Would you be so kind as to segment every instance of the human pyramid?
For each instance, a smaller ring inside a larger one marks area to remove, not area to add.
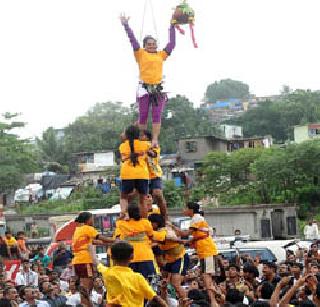
[[[190,14],[184,1],[183,7],[178,6],[170,22],[169,35],[169,41],[163,50],[157,51],[157,40],[150,36],[145,36],[142,49],[129,25],[129,17],[121,15],[120,20],[129,38],[140,73],[137,95],[137,101],[139,109],[139,118],[138,125],[128,126],[122,136],[122,143],[119,148],[121,156],[121,167],[120,171],[121,185],[120,205],[121,211],[112,240],[97,233],[92,226],[92,216],[87,213],[81,213],[77,221],[83,226],[77,227],[73,240],[73,251],[75,255],[73,262],[76,274],[85,278],[87,282],[83,283],[82,302],[85,306],[90,303],[84,289],[90,289],[90,278],[83,268],[83,260],[78,261],[78,252],[83,250],[81,239],[83,234],[90,235],[90,242],[96,239],[109,243],[116,241],[111,247],[110,252],[111,259],[109,268],[99,264],[98,269],[102,273],[107,291],[107,300],[108,306],[143,306],[144,299],[156,302],[156,306],[166,306],[166,304],[149,285],[155,276],[160,276],[162,281],[173,286],[178,299],[187,300],[187,293],[181,285],[182,279],[189,267],[189,258],[185,248],[186,244],[193,246],[197,252],[200,261],[205,284],[210,287],[212,280],[211,275],[215,273],[215,267],[217,248],[210,234],[208,225],[201,214],[199,203],[188,203],[184,214],[192,218],[190,229],[183,231],[168,222],[167,205],[162,191],[159,138],[161,126],[161,116],[167,100],[167,94],[163,91],[162,80],[162,73],[163,63],[174,50],[176,41],[175,29],[179,29],[178,24],[193,23],[193,17],[182,18],[183,13]],[[152,132],[147,131],[148,109],[152,109]],[[155,211],[152,206],[154,201],[159,208]],[[138,206],[132,203],[138,195]],[[193,240],[182,240],[191,236]]]

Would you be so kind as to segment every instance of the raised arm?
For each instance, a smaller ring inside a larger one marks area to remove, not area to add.
[[[169,29],[169,41],[165,48],[164,49],[168,55],[170,55],[175,47],[176,43],[176,36],[175,29],[175,25],[171,24],[170,28]]]
[[[133,32],[128,23],[129,19],[129,17],[127,17],[124,15],[120,15],[120,19],[121,23],[124,27],[125,30],[128,36],[132,47],[134,51],[136,51],[141,48],[140,47],[139,43],[136,38]]]

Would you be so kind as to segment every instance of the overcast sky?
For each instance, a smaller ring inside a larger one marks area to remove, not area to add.
[[[23,134],[25,136],[39,135],[47,126],[63,127],[85,112],[97,102],[114,101],[122,101],[127,105],[135,100],[135,91],[138,78],[138,72],[128,40],[120,24],[118,17],[122,11],[131,16],[130,23],[138,38],[140,37],[145,0],[1,0],[0,7],[0,112],[21,112],[28,125]],[[198,49],[193,49],[188,29],[185,36],[177,34],[177,45],[175,51],[165,64],[166,83],[172,94],[184,94],[198,107],[208,84],[223,78],[230,78],[243,81],[249,84],[251,92],[260,95],[277,94],[284,83],[293,88],[305,88],[318,89],[320,68],[319,18],[320,0],[188,0],[196,12],[195,34],[199,45]],[[150,4],[147,8],[143,34],[157,34],[161,48],[167,43],[167,30],[172,9],[180,1],[170,0],[150,0],[153,6],[157,31],[154,30]]]

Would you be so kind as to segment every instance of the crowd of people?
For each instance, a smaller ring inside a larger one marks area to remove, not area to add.
[[[50,258],[41,246],[36,253],[31,252],[20,259],[22,266],[13,279],[5,267],[5,257],[0,264],[0,306],[106,306],[110,307],[127,306],[286,306],[320,306],[320,259],[318,242],[314,241],[308,249],[300,248],[293,252],[287,248],[285,261],[277,263],[271,262],[262,263],[259,255],[253,259],[249,254],[238,255],[232,260],[219,255],[211,235],[203,236],[203,232],[209,227],[202,215],[199,204],[195,203],[188,203],[183,214],[191,218],[190,230],[183,231],[165,220],[162,215],[149,206],[148,218],[141,218],[138,205],[129,205],[128,210],[129,219],[118,219],[113,238],[105,237],[97,233],[93,225],[92,215],[88,212],[81,212],[77,219],[79,224],[75,232],[71,252],[62,242]],[[93,244],[105,244],[109,246],[109,262],[103,264],[95,259]],[[187,252],[186,246],[193,248],[194,252]]]

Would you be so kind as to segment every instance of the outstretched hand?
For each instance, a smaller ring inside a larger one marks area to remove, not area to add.
[[[127,16],[123,13],[121,13],[119,17],[122,25],[124,25],[128,24],[128,22],[130,18],[131,17]]]

